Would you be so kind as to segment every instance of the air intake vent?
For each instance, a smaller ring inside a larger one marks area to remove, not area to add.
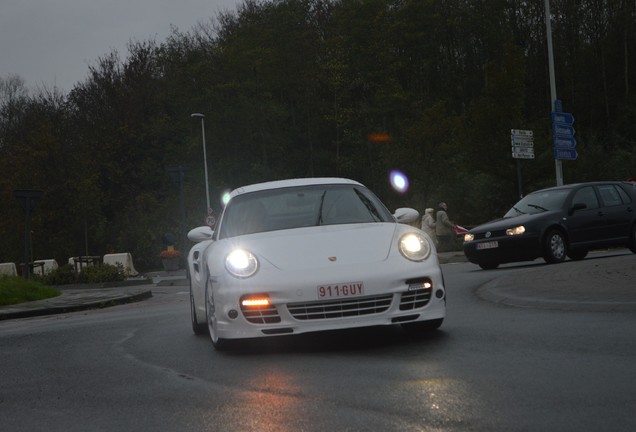
[[[384,312],[389,309],[392,299],[392,294],[379,295],[379,296],[343,299],[339,300],[288,304],[288,309],[290,313],[295,319],[302,320],[317,320],[338,318],[376,314]]]
[[[428,304],[431,298],[432,290],[432,283],[430,279],[425,278],[407,281],[409,288],[407,292],[402,293],[400,303],[400,310],[411,310],[421,308]]]
[[[268,324],[279,323],[281,319],[275,306],[270,304],[269,306],[260,308],[248,307],[241,306],[241,310],[246,320],[251,323],[258,324]]]

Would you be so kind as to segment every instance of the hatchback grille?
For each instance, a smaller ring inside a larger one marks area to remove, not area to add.
[[[399,309],[402,310],[411,310],[423,307],[430,302],[432,291],[432,282],[427,277],[426,279],[407,281],[409,284],[409,290],[403,293],[402,292]]]
[[[281,319],[275,306],[270,304],[269,306],[260,308],[248,307],[241,306],[241,310],[246,320],[251,323],[258,324],[266,324],[279,323]]]
[[[506,233],[505,234],[505,230],[497,230],[495,231],[491,231],[478,233],[474,233],[474,240],[479,240],[491,238],[505,237]],[[486,233],[487,235],[487,233],[490,233],[487,238]]]
[[[382,313],[389,309],[392,299],[392,294],[379,295],[379,296],[343,299],[328,301],[324,301],[301,303],[292,303],[287,305],[289,312],[295,319],[302,320],[316,320],[357,316]]]

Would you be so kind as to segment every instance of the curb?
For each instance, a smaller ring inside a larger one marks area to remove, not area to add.
[[[478,287],[475,291],[477,297],[496,304],[521,308],[587,312],[636,312],[636,287],[634,283],[634,274],[636,274],[636,261],[631,254],[612,256],[611,266],[602,258],[590,258],[579,261],[571,261],[539,267],[519,272],[513,275],[504,275],[493,279]]]
[[[122,288],[131,287],[142,285],[149,285],[153,284],[153,280],[146,278],[141,279],[129,279],[122,281],[112,282],[94,283],[90,283],[68,284],[56,286],[60,291],[71,290],[76,290],[80,289],[84,290],[89,289],[118,288]]]
[[[50,304],[44,307],[23,308],[14,310],[8,310],[0,311],[0,321],[4,320],[66,313],[92,309],[99,309],[117,305],[141,301],[152,297],[152,291],[148,289],[143,289],[130,292],[120,292],[109,298],[97,298],[93,301],[85,300],[76,304],[59,304],[61,305]],[[58,300],[65,295],[64,290],[60,296],[45,300],[43,302],[54,302],[57,298]]]

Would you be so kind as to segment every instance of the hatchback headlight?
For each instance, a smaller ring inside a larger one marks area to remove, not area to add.
[[[399,241],[399,250],[403,256],[412,261],[423,261],[431,254],[431,247],[429,241],[422,234],[411,232],[402,236]]]
[[[239,278],[247,278],[255,274],[258,269],[258,260],[252,253],[243,249],[236,249],[227,255],[225,262],[225,269],[232,275]]]
[[[474,240],[474,234],[470,233],[466,233],[465,235],[464,233],[464,242],[469,242]]]
[[[525,228],[522,224],[521,226],[517,226],[513,228],[510,228],[506,230],[506,234],[510,236],[519,235],[525,233]]]

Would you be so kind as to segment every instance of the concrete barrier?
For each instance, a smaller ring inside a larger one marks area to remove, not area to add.
[[[17,269],[15,263],[11,262],[7,263],[0,263],[0,275],[18,276],[17,275]]]
[[[126,276],[135,276],[139,275],[139,274],[134,267],[132,257],[130,253],[117,253],[113,254],[108,254],[104,255],[103,259],[103,263],[113,265],[120,264],[123,266],[124,270]]]
[[[45,259],[43,260],[35,260],[33,264],[43,264],[40,266],[34,266],[34,273],[37,273],[41,275],[44,275],[58,268],[58,262],[54,259]]]

